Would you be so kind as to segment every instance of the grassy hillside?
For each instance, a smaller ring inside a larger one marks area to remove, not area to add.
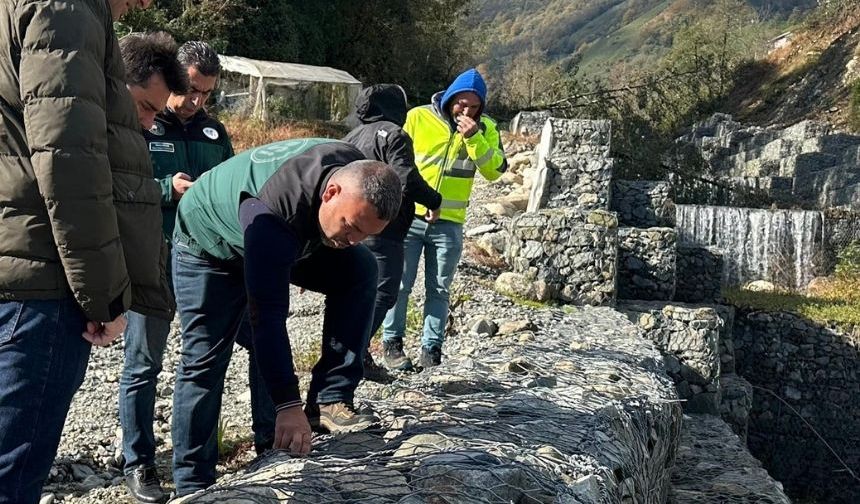
[[[860,4],[848,0],[815,11],[803,24],[795,27],[785,45],[742,68],[739,80],[743,84],[734,90],[725,110],[745,121],[756,124],[793,123],[803,119],[824,120],[853,131],[860,131]]]
[[[677,30],[693,21],[700,10],[714,2],[706,0],[474,0],[472,16],[476,24],[483,26],[488,34],[488,56],[497,66],[532,48],[544,52],[550,60],[565,62],[572,59],[579,61],[582,75],[608,75],[625,66],[641,67],[655,63],[668,51]],[[761,27],[775,34],[785,27],[785,21],[815,6],[817,0],[745,0],[766,21]]]

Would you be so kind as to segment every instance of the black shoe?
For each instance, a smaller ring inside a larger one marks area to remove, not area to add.
[[[433,346],[431,347],[422,346],[419,363],[422,368],[427,368],[437,366],[441,364],[441,348]]]
[[[378,418],[371,413],[358,411],[352,403],[340,402],[320,405],[311,404],[305,405],[305,413],[314,432],[337,434],[361,431],[378,422]]]
[[[125,483],[130,493],[138,502],[145,503],[161,503],[165,501],[167,496],[161,487],[155,466],[139,466],[134,469],[133,472],[125,476]]]
[[[363,375],[364,379],[375,382],[384,384],[393,382],[394,378],[388,372],[385,368],[377,364],[376,363],[368,350],[365,355],[363,361]]]
[[[407,371],[413,369],[413,364],[409,357],[404,353],[402,340],[395,340],[391,341],[383,341],[384,362],[386,367],[389,369],[399,371]]]

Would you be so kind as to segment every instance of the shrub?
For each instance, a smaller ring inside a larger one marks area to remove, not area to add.
[[[849,113],[848,124],[850,129],[854,132],[860,132],[860,78],[852,85],[849,107]]]
[[[855,240],[837,253],[837,264],[835,270],[836,275],[841,278],[850,279],[855,279],[860,277],[860,240]]]

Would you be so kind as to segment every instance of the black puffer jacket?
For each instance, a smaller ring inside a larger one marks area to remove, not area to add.
[[[348,120],[355,128],[343,139],[359,148],[367,158],[382,161],[393,167],[398,174],[403,185],[403,200],[397,218],[389,224],[380,236],[396,240],[404,240],[414,216],[416,202],[433,209],[439,208],[442,200],[441,195],[431,188],[421,176],[415,166],[412,139],[402,130],[407,111],[406,95],[401,87],[389,84],[378,84],[363,89],[357,99],[355,110]]]

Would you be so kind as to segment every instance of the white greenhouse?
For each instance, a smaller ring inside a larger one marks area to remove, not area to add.
[[[342,122],[351,111],[355,100],[363,84],[346,71],[333,68],[291,63],[258,60],[242,57],[220,55],[222,68],[219,105],[229,109],[242,111],[265,121],[276,118],[293,119],[311,119]]]

